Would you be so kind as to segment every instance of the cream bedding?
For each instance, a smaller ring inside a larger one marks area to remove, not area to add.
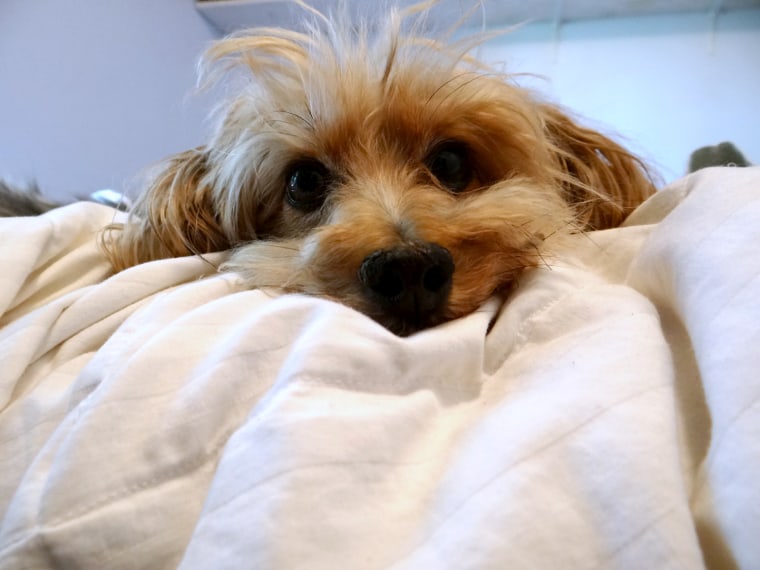
[[[406,339],[397,338],[361,314],[327,301],[269,291],[243,291],[234,275],[216,274],[210,264],[193,257],[149,263],[112,276],[95,243],[95,232],[114,217],[112,209],[79,203],[33,219],[0,219],[0,568],[152,569],[157,568],[353,569],[760,568],[760,168],[703,170],[668,187],[639,209],[625,227],[578,238],[576,253],[528,275],[507,303],[490,302],[474,315]]]

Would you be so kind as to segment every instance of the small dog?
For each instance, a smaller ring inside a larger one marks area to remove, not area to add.
[[[615,227],[655,189],[651,178],[641,160],[602,134],[580,126],[558,107],[538,100],[532,93],[468,55],[479,39],[441,43],[407,31],[409,22],[434,1],[400,12],[392,11],[386,22],[372,31],[315,13],[314,21],[305,33],[279,29],[254,29],[225,38],[209,49],[202,67],[217,79],[233,68],[243,69],[249,79],[221,108],[221,115],[209,144],[174,156],[164,162],[138,200],[127,224],[110,226],[103,235],[105,249],[116,271],[156,259],[231,250],[222,270],[238,272],[251,288],[272,287],[333,299],[363,312],[393,332],[403,336],[470,313],[493,294],[507,294],[523,270],[541,265],[571,233]]]

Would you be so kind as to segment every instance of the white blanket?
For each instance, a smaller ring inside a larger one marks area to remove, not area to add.
[[[152,569],[393,569],[760,568],[760,168],[704,170],[665,189],[638,210],[625,227],[578,238],[576,252],[526,276],[517,292],[501,307],[495,300],[468,317],[402,340],[353,310],[324,300],[241,289],[234,275],[215,274],[211,265],[193,257],[149,263],[112,276],[96,245],[96,230],[111,220],[113,211],[93,204],[76,204],[36,218],[0,220],[0,564],[1,568]]]

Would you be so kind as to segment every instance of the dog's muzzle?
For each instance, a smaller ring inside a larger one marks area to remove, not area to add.
[[[452,286],[452,279],[455,267],[451,255],[447,249],[432,243],[414,243],[374,252],[362,262],[359,271],[359,278],[369,297],[389,319],[389,328],[398,334],[408,334],[440,322],[443,316]]]

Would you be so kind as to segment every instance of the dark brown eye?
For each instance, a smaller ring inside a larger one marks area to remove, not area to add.
[[[292,166],[287,177],[286,186],[286,198],[289,204],[295,208],[304,212],[311,212],[321,207],[327,195],[331,181],[329,172],[324,165],[314,159],[299,162]]]
[[[469,150],[464,144],[456,142],[448,142],[436,148],[427,159],[426,164],[431,173],[438,181],[442,185],[450,191],[457,193],[467,189],[474,177],[474,170],[471,163]]]

